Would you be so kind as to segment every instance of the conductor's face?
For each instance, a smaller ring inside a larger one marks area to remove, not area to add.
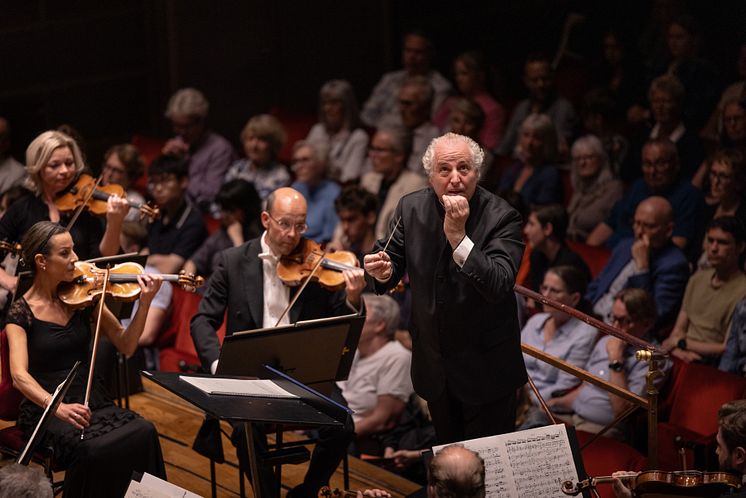
[[[430,176],[430,183],[437,197],[440,201],[443,195],[459,195],[465,197],[468,201],[473,196],[478,182],[478,176],[476,168],[472,164],[471,157],[467,143],[459,141],[439,143],[436,147],[434,164]]]

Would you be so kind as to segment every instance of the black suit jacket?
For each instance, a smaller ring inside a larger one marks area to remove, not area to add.
[[[470,213],[466,226],[466,234],[475,244],[462,269],[454,262],[451,248],[443,232],[444,209],[430,187],[405,196],[400,200],[389,228],[389,234],[400,216],[401,221],[387,249],[393,264],[393,277],[384,284],[376,282],[376,289],[379,293],[395,285],[406,271],[409,275],[412,292],[412,315],[410,331],[413,342],[412,377],[415,391],[426,400],[439,399],[447,384],[451,396],[469,404],[481,404],[493,401],[524,384],[527,378],[520,346],[520,332],[513,288],[523,252],[520,215],[505,201],[478,186],[470,202]],[[376,242],[375,250],[381,250],[386,240]]]
[[[207,287],[197,313],[191,320],[191,334],[198,354],[203,367],[208,371],[212,363],[219,358],[220,346],[216,331],[222,325],[224,318],[227,320],[226,335],[230,335],[237,331],[250,330],[265,327],[270,327],[275,324],[263,324],[263,312],[264,306],[262,261],[258,256],[261,251],[260,238],[256,238],[240,246],[228,249],[218,255],[216,267],[208,282]],[[289,312],[289,319],[291,323],[298,321],[348,314],[354,312],[346,304],[344,291],[330,292],[311,282],[305,289]]]

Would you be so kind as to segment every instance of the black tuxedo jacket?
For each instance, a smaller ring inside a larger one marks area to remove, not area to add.
[[[263,324],[263,312],[264,308],[262,260],[258,256],[261,251],[260,238],[256,238],[240,246],[228,249],[218,255],[216,267],[208,282],[207,287],[197,313],[191,320],[191,334],[202,365],[208,372],[212,363],[219,358],[220,345],[216,332],[226,317],[226,336],[238,331],[269,327],[275,324]],[[330,292],[311,281],[288,313],[290,322],[342,315],[355,312],[347,306],[344,291]],[[294,288],[291,292],[291,299],[294,292]]]
[[[380,293],[395,285],[406,271],[409,275],[412,293],[412,315],[410,331],[413,342],[412,377],[415,391],[426,400],[438,400],[447,385],[451,396],[470,404],[484,404],[504,396],[525,383],[527,378],[520,346],[520,333],[513,287],[524,249],[521,233],[521,216],[504,201],[479,186],[470,202],[470,213],[466,226],[466,234],[475,244],[462,269],[454,262],[452,249],[443,232],[444,209],[430,187],[404,196],[400,201],[389,227],[390,234],[400,216],[401,220],[387,249],[393,264],[393,277],[385,283],[376,282],[376,291]],[[386,240],[376,242],[375,251],[381,250]]]

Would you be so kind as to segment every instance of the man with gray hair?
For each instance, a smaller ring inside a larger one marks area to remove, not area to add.
[[[484,498],[486,493],[485,488],[485,468],[483,459],[476,453],[460,445],[449,445],[438,452],[433,458],[429,467],[427,494],[428,498]]]
[[[13,463],[0,468],[0,498],[53,498],[53,489],[49,480],[44,474],[40,468],[21,465],[16,463]]]
[[[358,447],[366,453],[383,454],[383,448],[376,448],[377,443],[366,436],[389,431],[396,426],[405,410],[407,402],[414,391],[409,374],[411,363],[411,352],[402,346],[394,337],[399,320],[399,307],[395,300],[387,295],[378,296],[370,294],[363,295],[366,311],[366,318],[349,375],[347,380],[338,382],[343,396],[354,413],[355,432],[358,439]]]
[[[526,383],[527,376],[520,347],[520,333],[513,287],[524,249],[521,231],[521,216],[505,201],[477,185],[484,156],[482,149],[471,138],[449,133],[432,141],[422,159],[431,187],[408,194],[400,200],[388,229],[393,234],[390,243],[381,238],[376,244],[374,253],[365,256],[364,267],[375,280],[375,291],[380,294],[394,287],[405,273],[409,275],[412,294],[412,312],[410,330],[413,345],[412,376],[415,391],[428,402],[438,440],[441,444],[509,432],[515,429],[516,389]]]
[[[225,138],[209,130],[206,123],[209,107],[208,101],[200,91],[193,88],[182,88],[172,95],[165,110],[165,117],[171,121],[175,137],[167,141],[162,150],[162,154],[187,159],[189,166],[189,185],[187,193],[189,199],[205,213],[209,211],[229,167],[237,158],[231,145]]]

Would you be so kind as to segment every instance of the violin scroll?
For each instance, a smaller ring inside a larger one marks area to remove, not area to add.
[[[17,255],[21,253],[22,249],[21,244],[16,242],[0,241],[0,251],[5,251]]]
[[[187,273],[182,269],[178,275],[178,279],[176,283],[183,289],[190,292],[196,292],[196,289],[204,285],[204,279],[202,276],[198,276],[192,273]]]

